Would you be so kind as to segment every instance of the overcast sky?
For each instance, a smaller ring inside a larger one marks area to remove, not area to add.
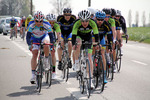
[[[146,17],[146,23],[150,22],[149,21],[150,7],[150,0],[91,0],[91,7],[96,9],[100,9],[101,10],[103,8],[113,8],[121,10],[122,14],[125,18],[128,24],[128,13],[131,8],[132,14],[132,23],[136,22],[135,21],[135,14],[137,10],[139,13],[139,25],[142,25],[142,19],[143,11],[145,11]],[[33,4],[35,5],[35,9],[36,11],[39,10],[43,12],[45,14],[51,13],[53,7],[51,7],[50,1],[53,1],[51,0],[33,0]],[[88,0],[71,0],[71,5],[73,13],[73,14],[77,15],[77,13],[83,9],[86,9],[88,6]]]

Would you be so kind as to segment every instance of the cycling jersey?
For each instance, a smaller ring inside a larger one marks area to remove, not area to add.
[[[107,44],[105,42],[105,36],[108,34],[112,33],[112,31],[110,26],[105,20],[102,25],[99,27],[97,23],[97,25],[99,33],[100,40],[100,44],[103,45]]]
[[[115,27],[115,20],[114,19],[110,17],[108,21],[108,23],[109,23],[111,27]]]
[[[119,20],[118,20],[115,18],[114,17],[115,22],[116,30],[121,30],[121,26]]]
[[[84,43],[86,41],[91,42],[91,45],[88,45],[88,53],[92,53],[92,48],[91,50],[92,46],[92,32],[93,30],[93,34],[95,37],[95,41],[98,42],[98,29],[96,24],[94,20],[90,19],[89,22],[88,26],[85,28],[82,26],[81,22],[82,21],[78,19],[74,24],[72,32],[72,44],[75,45],[76,40],[76,36],[82,40],[85,40],[81,42]],[[82,45],[83,47],[84,49],[84,45]]]
[[[119,22],[120,22],[122,30],[125,34],[127,33],[126,22],[124,17],[122,16],[120,16]]]
[[[25,27],[28,27],[29,22],[34,19],[29,19],[27,16],[25,23]]]
[[[95,37],[96,42],[98,42],[98,29],[96,24],[95,21],[94,22],[91,18],[89,21],[89,25],[85,28],[82,26],[81,21],[82,20],[77,20],[74,24],[72,32],[72,37],[73,35],[72,40],[72,44],[74,45],[76,40],[76,36],[79,36],[86,41],[90,40],[92,37],[92,31],[93,29],[93,34]]]
[[[76,19],[77,18],[73,15],[72,14],[69,21],[68,21],[65,19],[63,15],[61,15],[57,17],[57,21],[60,25],[61,33],[62,35],[68,37],[72,31],[73,24]]]
[[[17,24],[18,20],[16,19],[12,20],[11,18],[10,23],[10,27],[12,28]]]
[[[51,34],[52,30],[51,26],[48,21],[44,19],[43,22],[43,24],[39,27],[35,26],[35,21],[33,20],[30,21],[29,26],[27,32],[28,32],[27,35],[27,39],[26,37],[27,41],[27,44],[30,45],[31,45],[31,41],[32,39],[34,43],[34,41],[37,42],[41,42],[41,40],[47,36],[48,36],[48,32],[49,33]],[[32,34],[32,38],[31,36]]]
[[[22,27],[25,27],[25,20],[22,19],[21,22]]]

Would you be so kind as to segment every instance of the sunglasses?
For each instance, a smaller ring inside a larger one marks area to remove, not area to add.
[[[105,18],[110,18],[110,16],[106,16]]]
[[[97,21],[104,21],[104,19],[97,19]]]
[[[42,20],[40,21],[36,20],[34,21],[38,23],[39,21],[40,23],[44,21]]]
[[[71,16],[71,14],[64,14],[64,16]]]
[[[121,17],[119,16],[114,16],[117,17]]]
[[[90,20],[87,19],[85,20],[81,20],[81,22],[88,22]]]
[[[49,22],[50,24],[54,24],[56,22]]]

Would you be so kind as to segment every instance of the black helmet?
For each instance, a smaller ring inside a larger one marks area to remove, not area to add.
[[[112,8],[111,9],[111,16],[115,16],[116,14],[116,10]]]
[[[111,15],[111,9],[107,8],[103,8],[102,11],[103,11],[107,14]]]
[[[72,13],[72,12],[71,8],[64,8],[63,13]]]

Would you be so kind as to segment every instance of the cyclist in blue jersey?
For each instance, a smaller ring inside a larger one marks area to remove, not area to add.
[[[16,35],[16,39],[17,37],[17,24],[18,20],[14,18],[16,17],[13,16],[10,20],[10,26],[11,30],[10,35],[10,40],[12,37],[12,33],[13,27],[15,29]]]
[[[32,77],[30,81],[32,85],[33,83],[34,85],[36,78],[35,72],[37,63],[38,49],[39,51],[39,45],[34,45],[36,44],[31,45],[31,40],[34,43],[39,43],[41,42],[46,43],[50,43],[50,39],[48,34],[54,35],[52,34],[52,30],[51,26],[48,21],[44,19],[44,16],[41,11],[37,11],[34,15],[34,19],[30,21],[27,32],[26,40],[30,50],[31,50],[32,54],[31,65],[32,73]],[[44,45],[44,49],[45,59],[44,58],[45,70],[48,66],[48,61],[49,51],[49,47],[48,45]]]

